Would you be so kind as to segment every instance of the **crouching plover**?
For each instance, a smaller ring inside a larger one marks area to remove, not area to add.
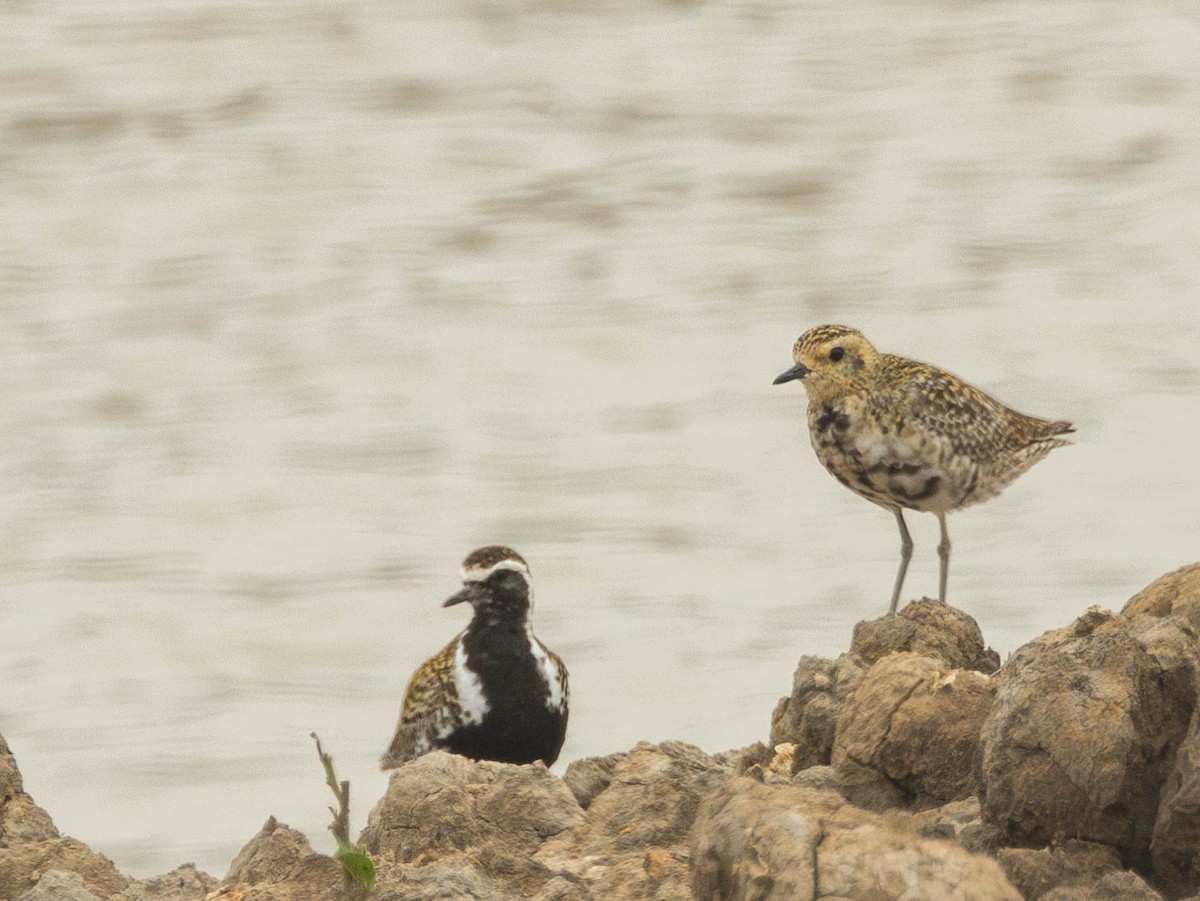
[[[445,607],[469,601],[475,611],[469,625],[440,652],[420,666],[409,681],[395,734],[380,764],[385,771],[437,748],[476,759],[526,764],[541,760],[548,767],[556,761],[564,741],[568,716],[568,673],[561,660],[537,639],[528,620],[533,594],[528,564],[517,552],[505,546],[487,546],[468,554],[462,565],[463,588],[444,602]]]
[[[901,558],[889,609],[896,610],[913,547],[902,513],[903,508],[936,514],[941,529],[939,599],[945,603],[950,547],[945,514],[992,498],[1054,448],[1071,443],[1057,436],[1074,431],[1070,422],[1044,420],[1015,412],[980,390],[935,367],[899,356],[878,353],[859,331],[842,325],[824,325],[807,330],[793,345],[794,366],[776,377],[774,384],[801,379],[808,395],[808,422],[812,443],[820,463],[848,489],[894,512],[901,535]]]

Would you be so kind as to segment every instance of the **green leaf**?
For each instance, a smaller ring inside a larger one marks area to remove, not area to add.
[[[351,878],[365,889],[370,890],[374,884],[375,876],[375,869],[372,859],[360,848],[344,844],[340,844],[334,856],[341,864]]]

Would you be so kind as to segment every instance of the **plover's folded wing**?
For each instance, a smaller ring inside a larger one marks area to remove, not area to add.
[[[409,681],[396,730],[387,750],[381,759],[381,769],[386,770],[440,747],[440,741],[450,734],[458,723],[458,701],[454,681],[454,660],[459,641],[457,636],[452,642],[418,668]]]

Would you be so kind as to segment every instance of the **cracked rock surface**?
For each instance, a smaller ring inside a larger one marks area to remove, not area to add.
[[[1042,846],[1064,836],[1107,844],[1117,850],[1127,866],[1150,867],[1150,847],[1163,791],[1196,709],[1200,646],[1187,621],[1177,617],[1121,617],[1093,608],[1067,628],[1051,631],[1016,651],[998,675],[996,700],[981,732],[979,787],[984,819],[1000,827],[1006,844]]]
[[[978,747],[981,726],[996,696],[993,680],[973,669],[952,669],[936,658],[903,652],[886,656],[871,667],[847,702],[838,723],[832,759],[847,797],[870,810],[900,806],[922,809],[964,799],[974,794],[973,758]]]
[[[732,779],[707,802],[696,829],[693,845],[692,890],[697,901],[788,901],[821,898],[918,898],[935,901],[965,898],[962,886],[969,886],[973,901],[1017,901],[1021,898],[994,860],[970,853],[955,843],[920,835],[906,817],[872,813],[855,806],[835,794],[800,787],[767,785],[745,778]]]

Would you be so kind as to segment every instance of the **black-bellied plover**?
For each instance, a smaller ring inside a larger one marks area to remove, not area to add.
[[[541,761],[548,767],[556,761],[564,741],[568,716],[568,674],[563,662],[537,639],[528,620],[533,594],[528,564],[516,551],[503,546],[487,546],[468,554],[462,565],[463,588],[444,602],[445,607],[469,601],[475,610],[469,625],[442,650],[419,667],[408,684],[396,732],[380,764],[385,771],[437,748],[476,759],[525,764]]]

